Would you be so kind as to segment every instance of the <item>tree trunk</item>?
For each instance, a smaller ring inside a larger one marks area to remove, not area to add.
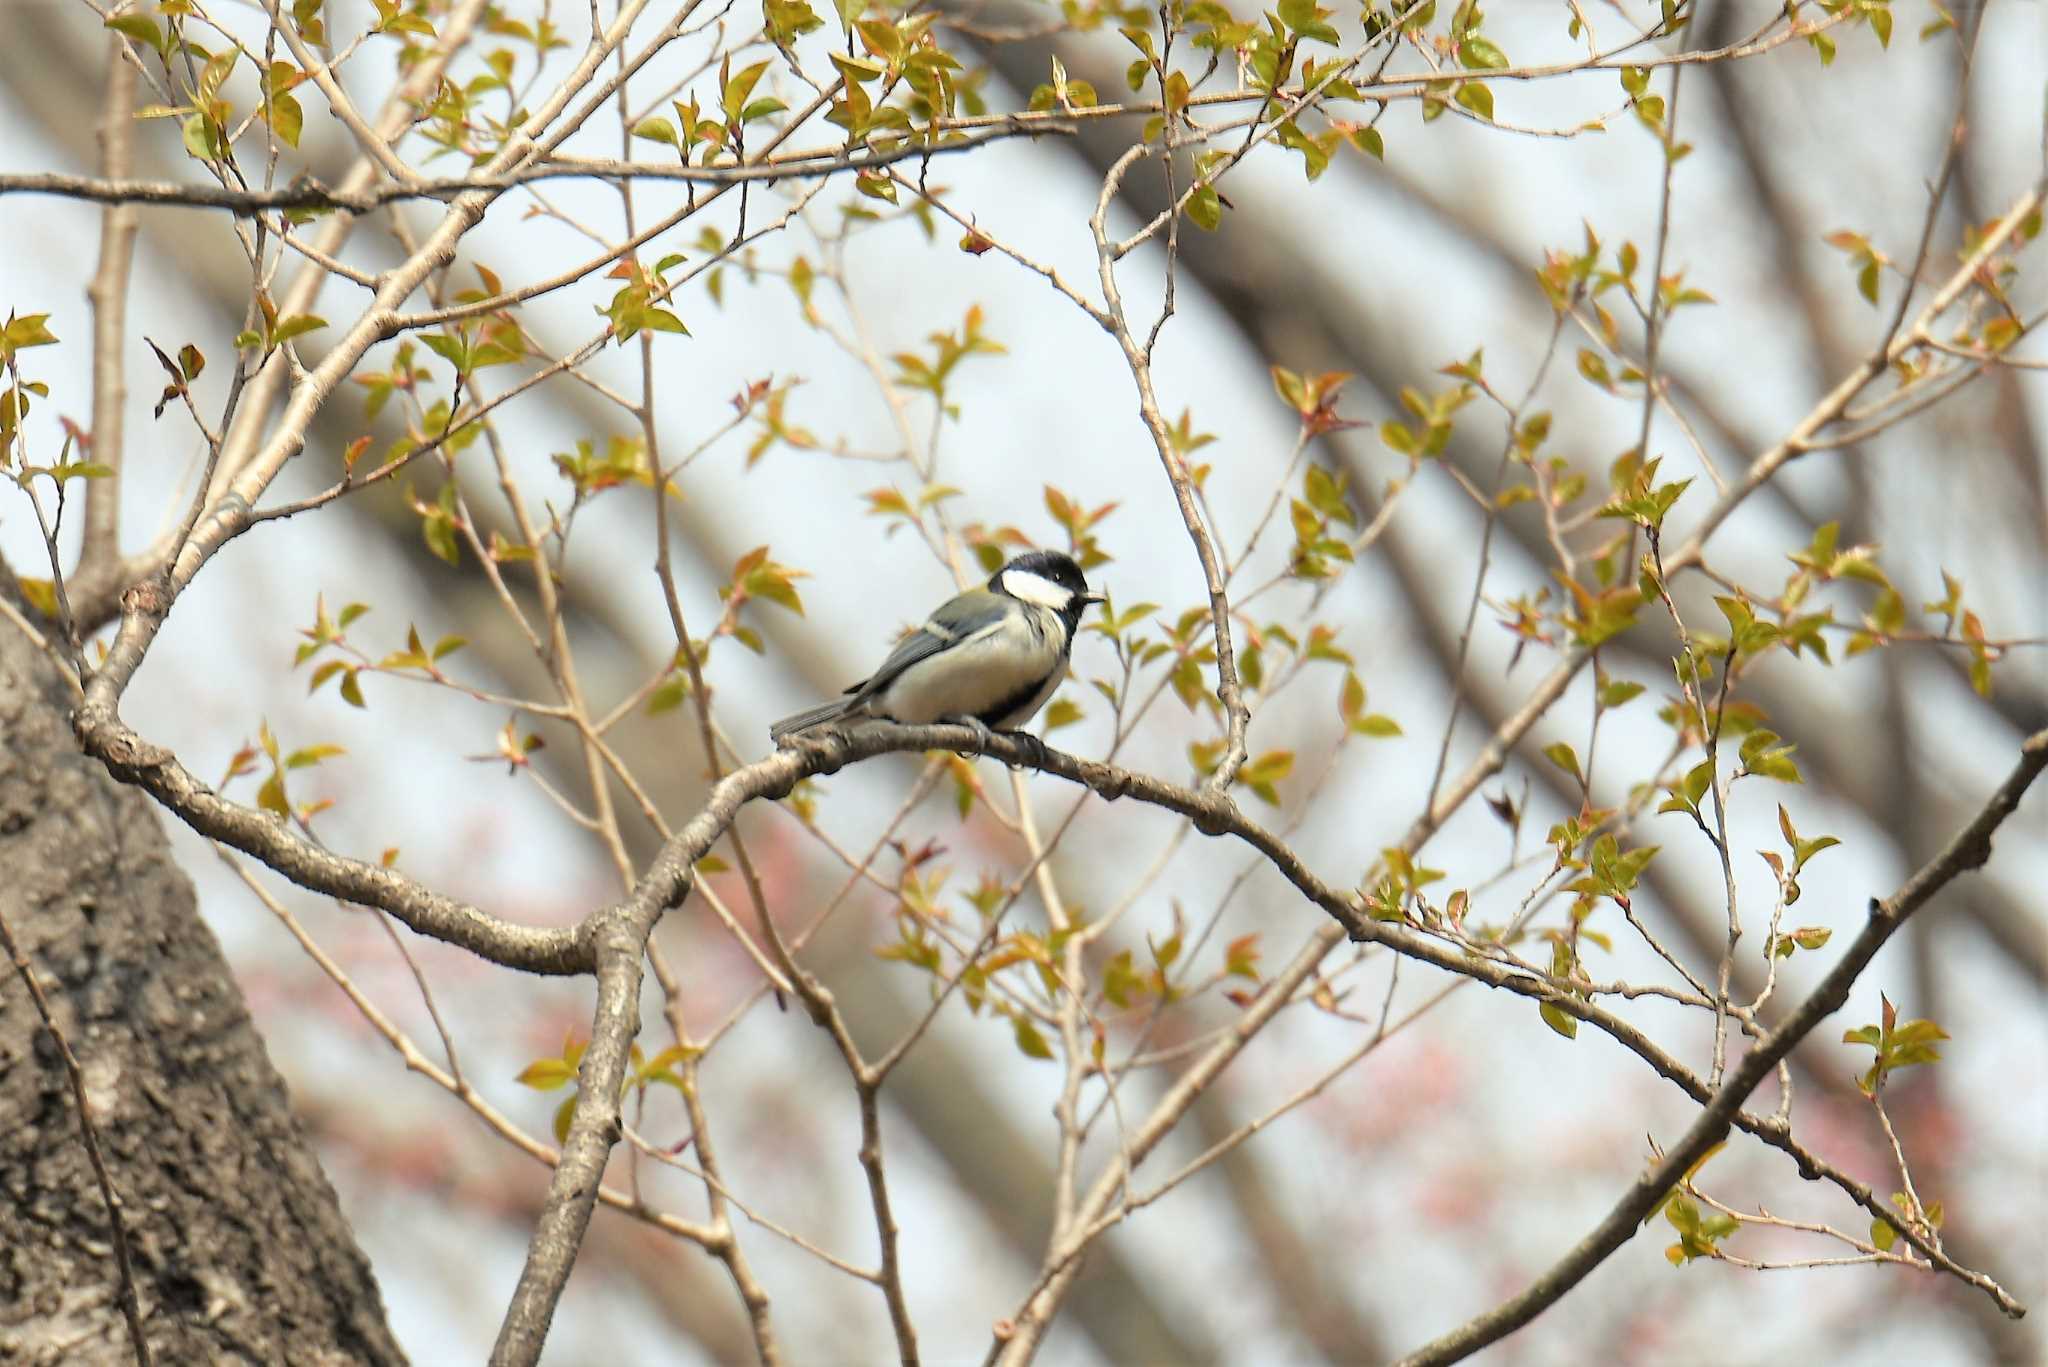
[[[198,916],[192,885],[172,861],[154,809],[79,752],[67,724],[71,698],[59,673],[17,626],[0,617],[0,904],[84,1075],[88,1105],[127,1231],[141,1319],[158,1363],[402,1363],[375,1282],[299,1125],[213,936]],[[34,1363],[133,1362],[107,1210],[89,1159],[67,1070],[14,965],[0,961],[0,1361]],[[11,573],[0,563],[0,594],[21,605]]]

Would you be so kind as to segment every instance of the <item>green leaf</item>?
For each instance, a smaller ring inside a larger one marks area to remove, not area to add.
[[[228,152],[218,124],[203,111],[196,111],[186,118],[182,126],[182,138],[184,146],[193,157],[200,160],[223,160]]]
[[[282,143],[291,148],[298,149],[303,127],[303,111],[296,98],[288,94],[279,94],[265,104],[265,116]]]
[[[806,0],[763,0],[762,9],[765,27],[770,38],[777,46],[787,48],[796,37],[822,27],[824,21],[817,16]]]
[[[1511,64],[1503,51],[1489,39],[1475,34],[1463,39],[1459,46],[1459,59],[1464,68],[1476,70],[1497,70],[1506,68]]]
[[[1797,949],[1812,951],[1822,948],[1831,939],[1832,931],[1827,927],[1808,926],[1780,935],[1775,943],[1766,945],[1767,956],[1788,957]]]
[[[1682,791],[1689,802],[1696,807],[1709,789],[1715,777],[1716,762],[1711,757],[1690,769],[1682,782]]]
[[[689,696],[690,684],[686,674],[679,671],[673,673],[651,693],[647,707],[648,716],[659,715],[675,709]]]
[[[535,1060],[519,1073],[515,1080],[521,1084],[540,1091],[555,1090],[575,1080],[577,1067],[573,1061],[551,1057]]]
[[[767,59],[753,64],[726,78],[721,94],[721,104],[729,123],[738,123],[742,121],[743,112],[753,89],[770,64]]]
[[[764,599],[799,615],[803,615],[803,606],[792,581],[803,573],[766,558],[767,547],[763,546],[743,557],[736,569],[736,582],[749,596]]]
[[[1581,771],[1575,751],[1568,743],[1558,742],[1543,748],[1542,754],[1554,764],[1568,774],[1583,788],[1586,781]]]
[[[198,91],[201,99],[208,102],[215,100],[221,87],[243,55],[238,47],[231,47],[209,58],[199,76]]]
[[[324,45],[326,41],[324,22],[320,16],[325,0],[292,0],[291,11],[293,22],[306,42],[316,46]]]
[[[1251,789],[1255,795],[1271,805],[1279,805],[1280,799],[1275,785],[1291,773],[1295,757],[1292,751],[1275,750],[1266,752],[1239,769],[1238,780]]]
[[[1625,681],[1602,681],[1597,687],[1597,698],[1600,708],[1604,710],[1622,706],[1644,692],[1646,687],[1638,682]]]
[[[159,52],[164,50],[164,37],[153,18],[133,12],[119,15],[104,21],[103,27],[142,43]]]
[[[1289,120],[1279,126],[1275,136],[1279,143],[1302,154],[1306,178],[1311,181],[1318,179],[1328,166],[1331,152],[1334,148],[1339,135],[1334,132],[1320,136],[1313,136],[1303,131],[1294,120]]]
[[[1459,86],[1455,96],[1456,102],[1482,119],[1492,123],[1494,117],[1494,101],[1491,89],[1483,83],[1467,82]]]
[[[1044,1036],[1030,1019],[1020,1012],[1011,1018],[1017,1048],[1029,1058],[1048,1060],[1055,1058],[1053,1052]]]
[[[1321,8],[1311,0],[1280,0],[1277,11],[1282,23],[1299,37],[1334,45],[1340,42],[1338,32],[1325,21],[1332,11]]]
[[[284,762],[285,769],[296,769],[314,766],[325,759],[347,753],[342,746],[331,744],[319,744],[293,751]]]
[[[1187,201],[1187,213],[1190,220],[1205,231],[1215,231],[1220,225],[1222,214],[1222,202],[1219,194],[1213,186],[1204,185],[1194,191]]]
[[[1046,711],[1043,729],[1048,733],[1054,730],[1081,721],[1085,715],[1080,707],[1069,698],[1062,697],[1055,700]]]
[[[1891,1070],[1934,1062],[1941,1057],[1935,1045],[1951,1037],[1931,1020],[1917,1019],[1899,1023],[1895,1006],[1886,996],[1881,998],[1882,1008],[1880,1022],[1844,1032],[1843,1042],[1874,1048],[1876,1056],[1871,1066],[1859,1080],[1859,1087],[1868,1095],[1874,1095]]]
[[[432,552],[451,565],[460,564],[460,554],[456,491],[453,482],[443,485],[434,505],[426,505],[414,500],[414,510],[421,515],[423,537]]]
[[[1554,1004],[1546,1001],[1541,1004],[1540,1011],[1541,1019],[1554,1031],[1567,1039],[1575,1039],[1578,1028],[1578,1020]]]
[[[301,314],[281,320],[277,326],[273,338],[274,343],[281,343],[328,326],[325,320],[316,316]]]
[[[1353,671],[1347,671],[1341,687],[1338,707],[1340,718],[1348,725],[1356,720],[1364,708],[1367,695],[1362,681]]]
[[[665,117],[654,116],[643,119],[633,127],[632,134],[636,137],[665,144],[674,147],[678,146],[677,135],[674,124]]]
[[[1769,730],[1757,729],[1745,737],[1740,748],[1741,758],[1747,773],[1791,783],[1804,783],[1795,761],[1790,758],[1797,746],[1789,744],[1778,745],[1779,737]]]
[[[1830,836],[1821,836],[1813,839],[1798,842],[1795,847],[1795,869],[1800,868],[1811,858],[1818,853],[1841,844],[1837,838]]]

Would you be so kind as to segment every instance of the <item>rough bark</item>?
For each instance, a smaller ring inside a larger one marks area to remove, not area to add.
[[[124,1216],[147,1341],[158,1363],[402,1363],[375,1282],[301,1129],[232,977],[146,798],[117,784],[78,751],[67,722],[70,700],[62,677],[16,626],[0,617],[0,902],[83,1072],[93,1121]],[[132,1363],[107,1212],[81,1137],[80,1116],[60,1054],[12,964],[0,964],[0,1361],[30,1363]],[[0,564],[0,592],[19,605],[12,575]]]

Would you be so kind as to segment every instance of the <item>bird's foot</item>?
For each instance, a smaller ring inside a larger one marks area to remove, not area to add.
[[[1000,732],[1000,734],[1018,745],[1028,753],[1032,767],[1043,768],[1048,764],[1048,750],[1042,739],[1037,735],[1020,729]],[[1009,767],[1016,769],[1026,767],[1012,763]]]
[[[985,723],[978,718],[970,715],[963,715],[943,719],[949,723],[965,726],[975,733],[978,748],[973,752],[955,751],[964,758],[973,758],[985,752],[994,735]]]

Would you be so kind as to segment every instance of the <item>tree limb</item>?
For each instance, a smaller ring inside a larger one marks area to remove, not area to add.
[[[526,184],[558,179],[644,180],[717,185],[776,183],[854,172],[975,149],[989,143],[1019,137],[1071,134],[1070,124],[1020,120],[1010,125],[972,132],[932,146],[910,143],[886,152],[865,149],[823,148],[779,154],[746,165],[713,167],[585,158],[556,158],[500,174],[384,182],[359,189],[326,186],[307,175],[276,189],[243,189],[197,183],[44,173],[0,174],[0,198],[10,194],[42,194],[117,205],[145,204],[228,210],[239,216],[278,210],[335,210],[364,215],[395,203],[422,199],[447,200],[479,190],[499,194]]]
[[[2015,811],[2028,788],[2048,764],[2048,731],[2041,731],[2022,744],[2018,763],[1973,820],[1887,900],[1871,900],[1868,922],[1820,984],[1782,1024],[1767,1034],[1742,1060],[1687,1131],[1654,1168],[1640,1177],[1595,1229],[1522,1293],[1400,1360],[1398,1367],[1425,1367],[1458,1361],[1519,1329],[1562,1297],[1637,1231],[1667,1193],[1727,1133],[1745,1098],[1808,1033],[1847,1002],[1851,988],[1885,942],[1923,905],[1958,876],[1981,867],[1991,855],[1993,833]],[[2000,1293],[2001,1308],[2016,1319],[2025,1309]]]

